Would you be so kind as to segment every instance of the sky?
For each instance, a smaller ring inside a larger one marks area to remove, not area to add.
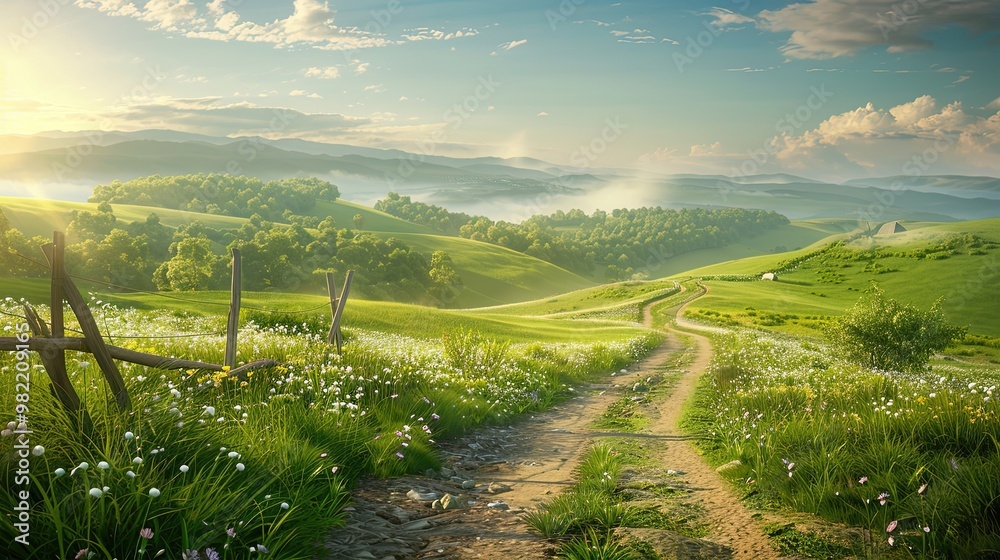
[[[378,147],[449,156],[528,156],[578,168],[638,168],[665,173],[708,173],[736,176],[783,171],[828,180],[904,174],[962,174],[1000,176],[1000,2],[993,0],[814,0],[798,3],[764,0],[669,1],[525,0],[492,1],[327,0],[4,0],[0,6],[0,134],[33,134],[47,131],[167,129],[218,136],[256,135]]]

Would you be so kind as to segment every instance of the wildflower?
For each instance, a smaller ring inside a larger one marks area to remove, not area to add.
[[[85,462],[81,462],[78,466],[71,471],[71,476],[74,475],[77,470],[85,471],[89,469],[89,463]]]
[[[929,533],[931,529],[930,528],[929,526],[925,526],[922,528],[925,533]]]
[[[182,553],[182,560],[200,560],[200,556],[197,550],[193,550],[189,549]]]
[[[285,510],[289,509],[290,505],[286,502],[282,502],[280,505],[281,509]]]
[[[76,560],[80,560],[80,559],[85,557],[89,557],[89,548],[85,548],[81,550],[75,555],[74,559]]]
[[[132,462],[136,465],[141,465],[143,462],[142,458],[138,457],[135,457]]]
[[[399,452],[396,452],[395,454],[399,459],[403,459],[404,457],[403,453]]]
[[[858,482],[862,485],[866,483],[868,481],[868,477],[866,476],[864,476],[860,478]]]
[[[433,412],[431,416],[433,420],[437,420],[441,418],[440,417],[438,414],[434,413]]]
[[[150,489],[148,493],[150,497],[155,498],[156,498],[160,496],[160,490],[154,487]]]
[[[102,497],[104,493],[102,489],[98,488],[91,488],[89,492],[89,495],[94,498],[99,499]]]
[[[335,474],[339,469],[339,467],[338,466],[334,466],[331,468],[331,472]]]
[[[229,538],[235,538],[236,534],[234,529],[232,528],[227,528],[226,530],[226,534],[227,534]]]
[[[109,463],[105,461],[100,461],[97,466],[101,469],[106,470],[110,468],[110,467]]]
[[[124,435],[125,439],[130,440],[134,439],[134,433],[130,431],[126,431]]]
[[[207,560],[219,560],[220,556],[218,552],[211,548],[206,548],[205,552],[206,554]]]
[[[878,499],[880,503],[880,505],[884,506],[890,496],[890,494],[886,492],[882,492],[878,497]]]
[[[228,453],[228,457],[231,459],[235,459],[240,457],[240,455],[238,452],[232,451]]]
[[[186,473],[190,470],[189,469],[188,465],[182,465],[178,468],[181,472]]]
[[[65,469],[61,468],[56,468],[58,469],[55,469],[54,473],[56,477],[60,477],[66,474],[66,473]]]
[[[215,407],[211,406],[206,406],[205,409],[205,413],[206,413],[211,416],[213,416],[217,413]]]
[[[130,470],[125,473],[129,478],[133,478],[137,475],[132,471]]]
[[[792,470],[794,468],[795,464],[796,463],[792,462],[787,465],[788,470]]]
[[[893,532],[897,527],[898,525],[898,521],[896,520],[892,520],[888,525],[885,532],[889,533]]]
[[[257,548],[257,550],[263,554],[268,554],[269,550],[263,545],[258,543]]]
[[[924,483],[918,490],[918,494],[923,496],[926,492],[928,485],[928,484]]]
[[[153,534],[154,534],[151,528],[143,528],[139,533],[141,538],[146,539],[148,540],[153,538]]]
[[[950,464],[954,470],[958,470],[960,468],[959,467],[956,460],[954,458],[950,458],[952,459],[949,459]]]
[[[888,539],[888,544],[893,547],[895,540],[891,535]]]
[[[324,452],[320,454],[320,458],[325,458],[329,455],[328,454]]]
[[[236,465],[236,469],[241,472],[245,469],[245,465],[242,463],[237,463]]]
[[[43,455],[45,451],[44,447],[40,445],[36,445],[32,450],[32,454],[36,456],[41,456]]]

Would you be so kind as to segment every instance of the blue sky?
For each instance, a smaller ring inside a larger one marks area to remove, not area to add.
[[[991,0],[813,1],[800,2],[720,0],[716,3],[561,0],[486,2],[379,0],[13,0],[0,7],[0,133],[34,133],[49,130],[129,130],[163,128],[217,135],[257,134],[457,155],[532,156],[581,167],[642,167],[657,171],[738,174],[785,171],[821,178],[900,174],[917,157],[927,173],[1000,174],[1000,77],[995,67],[1000,48],[1000,3]]]

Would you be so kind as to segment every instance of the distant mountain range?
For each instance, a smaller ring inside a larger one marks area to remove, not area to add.
[[[49,193],[50,197],[84,201],[95,184],[154,174],[231,173],[270,179],[294,176],[315,176],[338,184],[346,200],[370,203],[390,190],[458,211],[486,214],[498,218],[519,219],[560,208],[605,209],[633,206],[694,207],[742,207],[774,210],[791,218],[856,218],[870,221],[907,220],[948,221],[1000,216],[1000,178],[937,175],[865,178],[834,184],[783,173],[733,178],[720,175],[662,174],[630,169],[577,169],[532,158],[460,158],[292,139],[270,140],[258,137],[218,137],[163,130],[128,132],[50,132],[33,135],[0,135],[0,194]]]

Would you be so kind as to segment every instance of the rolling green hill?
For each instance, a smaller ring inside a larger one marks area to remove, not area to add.
[[[777,282],[759,281],[738,282],[717,280],[706,281],[710,293],[690,305],[691,314],[796,332],[816,332],[829,317],[839,315],[856,301],[873,280],[890,296],[925,309],[940,296],[945,298],[944,311],[951,322],[968,326],[973,333],[1000,337],[1000,322],[996,303],[1000,298],[1000,218],[986,220],[930,225],[901,233],[852,241],[836,252],[820,254],[802,263],[795,269],[779,276]],[[779,261],[815,252],[815,247],[781,255],[744,259],[705,267],[688,273],[697,276],[755,274],[774,269]],[[908,227],[925,224],[903,224]]]
[[[475,307],[508,303],[544,297],[593,285],[590,281],[542,260],[498,246],[466,239],[430,234],[427,228],[354,203],[339,200],[335,202],[320,201],[314,214],[319,217],[333,216],[339,227],[353,227],[352,221],[354,214],[362,214],[364,221],[363,230],[385,237],[396,237],[429,256],[433,251],[442,250],[449,254],[465,286],[455,303],[462,307]],[[14,227],[31,236],[38,235],[49,237],[54,229],[64,230],[71,219],[71,210],[96,210],[96,204],[7,197],[0,197],[0,206]],[[197,220],[212,228],[239,228],[247,219],[142,206],[115,204],[113,208],[117,219],[128,222],[144,219],[154,211],[166,226],[176,227]],[[11,296],[20,293],[11,286]]]

